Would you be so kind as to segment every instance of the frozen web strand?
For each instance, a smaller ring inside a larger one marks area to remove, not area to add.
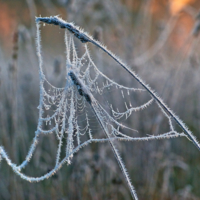
[[[128,91],[137,91],[141,92],[144,91],[142,92],[146,91],[146,90],[138,88],[132,88],[126,87],[114,81],[100,71],[93,61],[90,55],[87,44],[84,45],[86,54],[91,64],[96,72],[96,74],[97,74],[103,77],[104,79],[105,77],[105,80],[109,82],[109,85],[112,85],[116,87],[117,88],[124,89]],[[104,88],[108,87],[110,86],[104,86]],[[95,79],[97,79],[96,76]],[[94,85],[94,80],[93,83]]]
[[[41,119],[42,117],[43,112],[42,108],[43,98],[43,89],[41,87],[44,81],[44,74],[42,68],[43,62],[41,54],[41,46],[40,41],[41,43],[40,30],[40,23],[36,24],[37,32],[36,38],[37,36],[36,42],[37,54],[39,62],[39,69],[40,87],[40,91],[39,110],[39,118],[37,127],[37,131],[35,132],[35,136],[33,140],[33,142],[27,155],[25,160],[23,161],[21,165],[19,165],[17,169],[20,171],[20,170],[26,166],[31,159],[34,152],[38,143],[38,138],[40,133],[39,129],[42,123]]]
[[[136,112],[144,109],[151,105],[154,99],[150,99],[149,101],[142,105],[137,107],[127,108],[128,109],[124,112],[116,112],[114,109],[110,108],[112,109],[112,113],[115,118],[118,119],[122,118],[122,117],[126,116],[126,119],[131,116],[132,112]]]

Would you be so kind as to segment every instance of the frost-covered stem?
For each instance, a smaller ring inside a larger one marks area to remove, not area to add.
[[[99,122],[99,123],[105,134],[108,138],[114,154],[120,167],[123,174],[130,190],[131,194],[133,198],[133,199],[138,200],[138,198],[135,190],[133,186],[129,177],[129,175],[123,162],[114,144],[112,140],[110,140],[110,135],[105,128],[102,121],[97,112],[95,109],[95,105],[94,107],[95,102],[92,101],[91,104],[90,104],[93,111]]]
[[[36,17],[36,23],[40,22],[38,21],[44,22],[48,24],[51,24],[58,25],[62,28],[66,28],[67,29],[76,37],[80,40],[81,40],[82,43],[91,42],[90,37],[77,27],[72,24],[74,23],[68,23],[60,18],[56,16],[54,17]]]
[[[78,91],[81,96],[84,96],[85,100],[88,102],[96,117],[97,118],[100,125],[108,139],[110,139],[110,134],[109,134],[107,129],[106,129],[104,124],[96,109],[98,107],[98,103],[96,101],[93,96],[88,89],[81,80],[80,80],[75,72],[71,70],[68,74],[72,80]],[[133,199],[138,200],[138,198],[134,188],[130,180],[128,173],[124,164],[113,142],[114,141],[108,140],[112,148],[114,154],[116,158],[124,176],[130,190]]]

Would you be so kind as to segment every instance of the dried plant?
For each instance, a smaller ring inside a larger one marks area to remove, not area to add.
[[[137,195],[129,177],[128,173],[122,160],[115,146],[114,141],[147,141],[157,139],[169,139],[184,136],[194,143],[194,144],[200,151],[200,145],[189,129],[186,126],[167,106],[160,97],[116,56],[100,43],[72,23],[68,23],[57,17],[40,17],[36,18],[37,32],[37,37],[36,41],[39,64],[40,89],[39,110],[39,116],[37,128],[34,139],[27,156],[23,162],[19,165],[13,163],[2,146],[0,148],[0,161],[4,158],[9,166],[22,178],[30,182],[38,182],[48,178],[55,174],[65,163],[70,164],[72,161],[73,155],[83,147],[93,142],[109,142],[129,187],[133,199],[138,199]],[[47,79],[43,71],[43,62],[41,52],[40,22],[57,25],[66,29],[65,35],[66,53],[66,83],[64,88],[58,88],[52,85]],[[163,114],[167,119],[169,123],[169,131],[158,135],[149,135],[145,137],[133,137],[123,131],[136,132],[138,131],[121,123],[119,119],[126,119],[130,117],[133,112],[137,112],[147,108],[153,103],[156,104]],[[38,143],[39,138],[41,134],[54,134],[55,134],[58,141],[57,155],[54,168],[42,176],[38,177],[29,177],[20,171],[26,167],[28,163],[31,159]],[[88,48],[88,43],[91,43],[99,48],[109,55],[116,62],[128,72],[143,88],[130,88],[119,84],[111,79],[101,72],[92,60]],[[118,110],[114,104],[109,104],[109,108],[106,109],[98,100],[98,97],[104,96],[106,90],[112,90],[113,88],[120,91],[126,108],[123,112]],[[133,107],[131,103],[127,101],[125,97],[133,95],[133,93],[139,93],[144,91],[150,95],[148,101],[137,107]],[[77,54],[74,42],[74,36],[84,43],[84,53],[81,57]],[[92,112],[96,119],[103,131],[104,135],[95,132],[92,128],[91,122],[92,118],[91,114]],[[174,121],[179,125],[183,132],[178,132],[173,124]],[[63,158],[62,154],[63,148],[65,148],[65,154]],[[63,143],[67,145],[64,147]]]

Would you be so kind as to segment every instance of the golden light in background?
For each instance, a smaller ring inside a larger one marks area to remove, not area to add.
[[[0,41],[3,42],[4,47],[12,48],[12,37],[15,30],[16,32],[17,27],[16,20],[16,13],[14,9],[10,9],[9,5],[5,4],[7,3],[1,2],[0,5],[0,37]]]
[[[175,15],[179,13],[184,7],[193,2],[195,1],[193,0],[171,0],[170,3],[170,11],[172,15]]]

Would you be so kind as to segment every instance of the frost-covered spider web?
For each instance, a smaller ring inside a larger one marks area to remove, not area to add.
[[[39,110],[39,116],[37,128],[33,142],[27,155],[23,163],[17,166],[10,160],[3,147],[0,147],[0,161],[3,157],[14,171],[24,179],[31,182],[37,182],[48,178],[57,172],[66,161],[69,165],[72,161],[73,155],[83,147],[92,142],[109,142],[117,159],[134,198],[137,199],[137,196],[131,183],[124,165],[114,145],[113,140],[135,141],[171,138],[181,136],[189,137],[184,133],[180,133],[175,130],[172,121],[172,116],[163,107],[158,98],[150,94],[147,101],[138,106],[134,107],[127,97],[134,95],[139,95],[144,92],[148,93],[148,89],[132,88],[122,85],[112,80],[99,70],[91,58],[85,38],[81,34],[79,29],[72,24],[67,23],[71,29],[69,33],[65,32],[66,56],[66,80],[64,88],[57,88],[50,83],[43,72],[43,63],[41,53],[41,49],[40,22],[36,20],[37,24],[37,52],[39,60],[40,91]],[[41,134],[55,134],[58,141],[57,154],[54,168],[49,172],[40,177],[28,177],[20,171],[26,167],[28,163],[31,159],[38,143],[38,139]],[[135,113],[145,109],[152,104],[156,104],[163,114],[167,119],[169,123],[168,132],[160,134],[156,136],[134,137],[134,134],[139,131],[122,123],[121,119],[126,120]],[[124,111],[119,110],[113,103],[108,103],[107,109],[98,101],[98,97],[102,97],[106,98],[105,93],[114,89],[121,95]],[[84,52],[82,56],[78,56],[74,42],[74,35],[80,39],[84,43]],[[99,124],[102,130],[101,134],[97,133],[93,126],[94,121]],[[63,140],[66,140],[65,153],[64,159],[61,156],[61,151],[63,148]],[[100,44],[87,35],[88,39],[94,44],[100,47]],[[55,17],[55,24],[64,23],[60,18]],[[127,134],[122,130],[129,130],[132,134]],[[51,20],[51,18],[46,20]]]

